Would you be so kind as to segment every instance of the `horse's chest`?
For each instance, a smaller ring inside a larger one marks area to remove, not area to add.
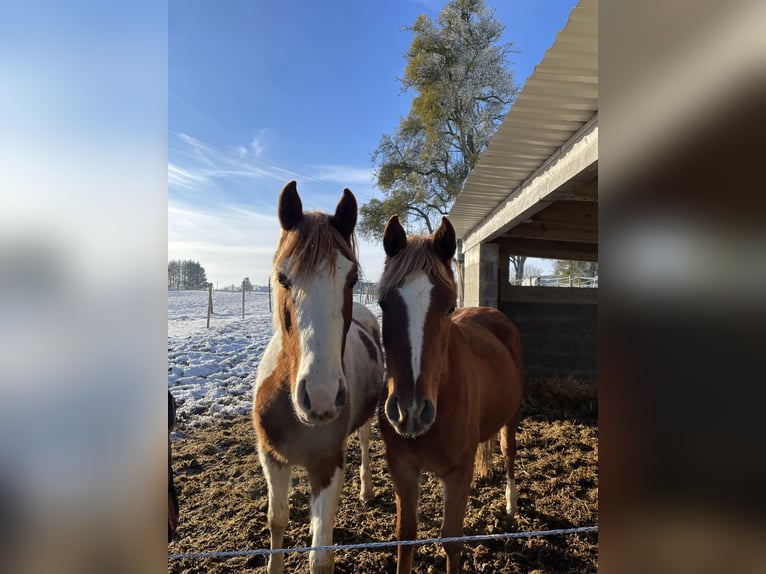
[[[471,457],[478,442],[477,430],[470,431],[463,425],[459,427],[444,427],[447,416],[440,424],[439,417],[431,429],[421,436],[414,438],[405,438],[397,433],[382,413],[379,419],[380,431],[388,450],[388,454],[424,470],[433,472],[439,476],[444,476],[459,466],[465,463],[467,452]]]
[[[256,393],[254,416],[254,422],[259,441],[262,447],[276,458],[290,464],[307,466],[308,462],[322,456],[328,456],[342,447],[348,418],[347,414],[328,424],[320,426],[310,426],[303,423],[298,419],[294,411],[289,392],[285,389],[273,391],[261,386]]]

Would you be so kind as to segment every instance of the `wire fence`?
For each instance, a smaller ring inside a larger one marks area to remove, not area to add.
[[[534,286],[557,287],[569,287],[592,288],[598,288],[598,276],[539,276],[527,277],[521,280],[511,280],[510,283],[517,286]]]
[[[232,558],[237,557],[267,556],[274,554],[302,553],[316,551],[331,550],[335,551],[352,550],[377,550],[399,546],[420,545],[459,542],[479,542],[483,541],[552,536],[597,532],[598,526],[574,527],[573,528],[507,533],[490,534],[467,536],[431,538],[414,540],[370,542],[342,545],[334,545],[311,547],[304,547],[231,551],[185,553],[169,554],[167,560],[186,559]]]

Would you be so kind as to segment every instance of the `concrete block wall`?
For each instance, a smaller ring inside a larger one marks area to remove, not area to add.
[[[596,381],[598,364],[597,333],[598,307],[597,302],[598,290],[582,288],[518,287],[507,285],[502,290],[498,308],[514,321],[521,334],[528,377],[536,378],[571,375],[578,379]]]
[[[476,246],[464,252],[464,266],[463,270],[464,291],[463,306],[483,306],[498,307],[498,272],[499,252],[497,244],[485,243]]]

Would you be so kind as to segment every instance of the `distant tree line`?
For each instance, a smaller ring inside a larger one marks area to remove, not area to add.
[[[173,260],[168,263],[168,289],[184,290],[205,289],[208,282],[204,268],[197,262],[190,260],[183,261]]]
[[[244,286],[244,290],[248,292],[258,290],[257,288],[253,286],[249,277],[244,277],[242,284],[232,284],[225,286],[221,288],[216,288],[217,291],[241,291]]]

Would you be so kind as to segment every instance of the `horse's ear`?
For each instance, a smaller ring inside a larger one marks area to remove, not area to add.
[[[406,247],[407,241],[406,233],[399,221],[398,215],[393,215],[387,223],[384,232],[383,243],[385,252],[388,257],[393,257]]]
[[[330,222],[338,231],[341,235],[349,241],[355,227],[357,219],[357,202],[355,197],[351,191],[347,188],[343,190],[343,194],[336,207],[335,214],[330,217]]]
[[[448,218],[443,216],[439,226],[433,235],[433,246],[435,251],[440,258],[446,262],[453,257],[456,249],[456,238],[454,228]]]
[[[281,226],[284,230],[288,231],[294,228],[301,220],[303,216],[303,212],[302,203],[297,191],[297,185],[295,180],[292,180],[285,185],[280,194],[278,205],[278,213]]]

